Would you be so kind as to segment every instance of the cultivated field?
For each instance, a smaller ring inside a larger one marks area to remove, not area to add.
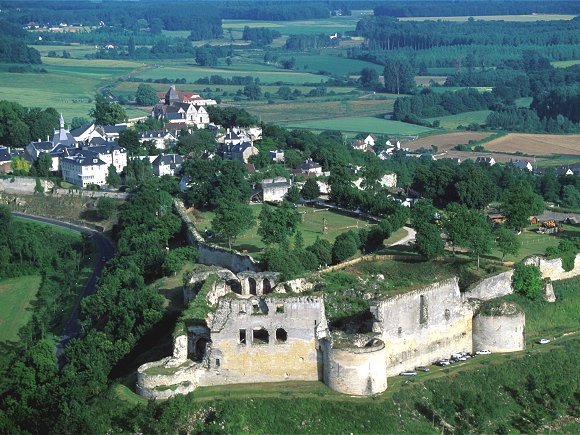
[[[418,135],[435,131],[433,129],[416,125],[386,119],[371,117],[345,117],[323,120],[319,120],[300,122],[297,123],[291,122],[284,125],[289,128],[297,128],[308,129],[317,131],[332,130],[355,133],[364,132],[396,136],[405,135]]]
[[[395,100],[388,99],[384,100],[352,100],[346,99],[334,101],[318,101],[311,99],[307,101],[294,101],[282,102],[274,104],[263,104],[249,105],[245,107],[249,112],[259,117],[263,122],[289,122],[293,125],[297,121],[343,117],[350,115],[367,116],[391,111]]]
[[[528,15],[502,15],[480,16],[471,17],[471,16],[436,17],[408,17],[398,18],[402,21],[439,21],[437,20],[445,21],[464,22],[472,18],[476,20],[491,21],[513,21],[526,22],[543,21],[566,20],[572,20],[576,15],[558,14],[530,14]]]
[[[440,128],[451,130],[454,129],[461,125],[465,127],[473,123],[480,125],[485,124],[487,117],[491,111],[489,110],[482,110],[480,111],[474,111],[461,113],[452,115],[430,118],[425,119],[426,121],[431,122],[438,120],[440,123]]]
[[[298,210],[302,217],[302,221],[298,229],[302,234],[305,246],[312,244],[318,236],[331,242],[341,233],[353,229],[368,227],[372,225],[364,221],[325,210],[314,209],[309,207],[299,207]],[[263,250],[264,245],[257,233],[257,225],[235,240],[232,246],[235,250],[244,251],[252,255],[258,254]],[[211,222],[214,216],[213,212],[200,212],[194,211],[190,215],[197,227],[202,233],[205,228],[211,228]],[[263,205],[252,205],[253,213],[257,219]],[[323,219],[326,219],[327,231],[323,234],[322,229]],[[227,241],[218,241],[220,245],[227,246]]]
[[[32,302],[35,297],[41,282],[41,277],[37,275],[7,279],[0,281],[0,342],[5,341],[17,341],[18,337],[17,333],[20,328],[28,322],[32,314],[29,309]]]
[[[557,61],[551,62],[552,66],[553,66],[556,68],[565,68],[579,64],[580,64],[580,60],[570,60],[566,61]]]
[[[142,64],[134,62],[98,60],[49,58],[44,57],[43,64],[37,68],[44,68],[48,73],[18,73],[0,72],[0,100],[16,101],[26,107],[54,107],[57,111],[62,112],[66,122],[77,116],[87,117],[90,109],[94,107],[94,98],[99,88],[108,84],[116,77],[121,76],[130,72]],[[128,116],[142,116],[143,112],[128,108]]]
[[[329,54],[319,54],[317,55],[304,55],[292,56],[295,57],[297,69],[312,71],[314,72],[323,71],[336,75],[342,75],[357,74],[364,68],[374,68],[381,77],[385,67],[373,63]]]
[[[413,150],[420,148],[429,148],[433,145],[437,146],[440,151],[446,151],[460,144],[468,144],[470,140],[479,141],[491,136],[494,133],[484,132],[454,132],[449,133],[426,136],[410,142],[407,142],[403,145]]]
[[[447,76],[441,75],[433,75],[431,76],[416,76],[415,79],[417,86],[430,86],[432,81],[433,82],[442,85],[444,84],[447,78]]]
[[[531,155],[557,155],[580,156],[580,135],[558,135],[536,134],[510,133],[504,136],[486,143],[485,148],[490,151],[514,153],[519,151]]]

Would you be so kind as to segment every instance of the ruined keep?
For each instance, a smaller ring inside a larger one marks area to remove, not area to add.
[[[194,310],[186,309],[174,332],[174,350],[172,356],[140,366],[137,375],[137,392],[145,397],[161,399],[194,391],[197,387],[241,383],[296,381],[322,381],[335,391],[351,395],[370,396],[387,390],[387,378],[456,353],[488,349],[494,352],[510,352],[525,349],[525,313],[516,305],[495,298],[514,292],[511,286],[512,270],[485,278],[461,294],[457,277],[398,294],[388,295],[370,302],[372,330],[364,334],[350,334],[330,330],[326,318],[323,296],[315,292],[315,285],[302,278],[284,283],[278,282],[278,274],[269,272],[241,272],[236,275],[229,270],[222,269],[194,274],[184,288],[184,299]],[[539,266],[544,278],[559,279],[580,273],[579,261],[570,273],[561,270],[561,260],[528,259]],[[551,287],[551,281],[546,279],[546,287]]]

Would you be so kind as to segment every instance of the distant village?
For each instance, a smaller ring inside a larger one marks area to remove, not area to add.
[[[12,173],[13,160],[17,158],[26,159],[31,165],[45,153],[51,156],[51,173],[61,177],[64,181],[80,188],[106,188],[108,175],[112,168],[119,174],[124,172],[129,158],[148,159],[154,176],[180,176],[184,160],[190,157],[175,153],[175,146],[183,132],[191,132],[195,129],[206,129],[214,135],[216,143],[216,152],[204,152],[202,159],[212,159],[217,155],[225,160],[234,160],[243,163],[251,174],[254,170],[250,158],[260,153],[254,142],[262,140],[262,130],[261,126],[224,128],[212,122],[205,107],[217,104],[215,100],[207,99],[193,92],[179,92],[171,85],[167,92],[158,93],[159,102],[151,108],[151,118],[163,121],[163,130],[139,132],[139,142],[160,151],[157,155],[129,157],[127,150],[119,145],[117,141],[121,132],[131,127],[145,118],[114,125],[97,125],[92,122],[71,130],[65,128],[65,121],[61,114],[59,129],[54,131],[53,137],[39,138],[24,148],[11,148],[0,146],[0,173]],[[266,178],[253,190],[252,201],[281,202],[292,186],[302,187],[305,179],[312,178],[316,179],[322,198],[329,194],[330,188],[326,180],[330,174],[321,164],[308,158],[296,169],[290,170],[291,180],[284,177]],[[460,163],[460,158],[449,157],[444,153],[410,151],[399,139],[389,139],[379,147],[376,135],[370,134],[363,138],[354,140],[351,144],[353,149],[374,154],[381,160],[391,159],[397,152],[403,152],[406,158],[448,159]],[[383,175],[379,182],[382,187],[395,189],[397,185],[397,176],[393,173]],[[530,161],[522,159],[511,162],[516,168],[536,173],[540,171]],[[420,196],[408,188],[399,200],[405,206],[411,206]],[[556,168],[559,175],[580,175],[580,164]],[[474,159],[476,164],[492,166],[497,163],[492,156],[477,155]],[[268,151],[271,162],[284,163],[284,150]],[[188,189],[189,178],[183,175],[179,186],[183,192]],[[354,180],[355,186],[361,189],[362,177]],[[362,167],[352,167],[353,174],[357,174]]]

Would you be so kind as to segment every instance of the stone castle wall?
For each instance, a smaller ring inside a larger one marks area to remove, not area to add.
[[[317,332],[318,328],[326,328],[323,300],[319,297],[253,298],[247,299],[221,298],[210,325],[212,343],[208,357],[209,369],[200,376],[200,385],[215,385],[235,383],[262,382],[278,382],[286,380],[298,380],[311,381],[321,379],[321,357],[318,345]]]
[[[524,263],[533,265],[539,268],[542,274],[542,278],[549,278],[553,281],[567,279],[580,275],[580,254],[577,254],[574,263],[573,269],[569,271],[565,271],[562,266],[562,262],[561,258],[551,259],[547,259],[543,257],[537,256],[530,257],[523,261]]]
[[[485,301],[507,295],[513,293],[512,282],[513,270],[509,270],[483,279],[476,284],[470,287],[463,295],[468,299],[476,299]]]
[[[371,308],[377,320],[373,329],[380,334],[386,348],[386,376],[392,376],[420,365],[426,365],[460,351],[472,351],[472,342],[471,338],[473,313],[469,305],[463,303],[458,284],[458,278],[453,278],[399,295],[386,297]]]
[[[199,250],[198,262],[202,264],[220,266],[228,269],[235,273],[246,271],[252,271],[257,272],[261,270],[259,264],[250,256],[206,242],[196,229],[193,223],[187,214],[183,202],[174,198],[174,205],[179,215],[187,228],[187,238],[189,243]]]

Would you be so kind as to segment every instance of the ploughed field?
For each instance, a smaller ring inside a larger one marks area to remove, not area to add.
[[[437,146],[440,151],[446,151],[460,144],[468,144],[470,140],[479,141],[491,136],[494,133],[486,132],[454,132],[442,134],[427,136],[417,139],[417,140],[405,143],[404,146],[414,150],[420,148],[429,148],[433,145]]]
[[[519,151],[531,155],[563,155],[580,156],[580,135],[558,135],[536,134],[510,133],[502,137],[493,140],[485,144],[485,148],[490,151],[514,153]]]

